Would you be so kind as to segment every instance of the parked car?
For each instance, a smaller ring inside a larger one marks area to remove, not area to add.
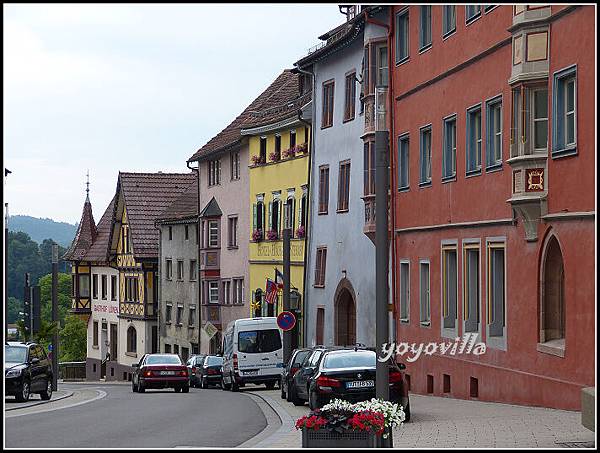
[[[309,348],[304,348],[302,349],[295,349],[292,354],[287,364],[283,369],[280,382],[281,396],[282,399],[286,399],[290,402],[288,389],[291,381],[296,373],[301,367],[304,360],[313,350]]]
[[[132,364],[135,368],[132,378],[132,391],[142,393],[147,389],[153,389],[174,388],[175,392],[189,393],[189,380],[188,369],[181,359],[178,354],[145,354],[138,364]]]
[[[188,373],[190,377],[190,387],[200,387],[200,380],[198,374],[199,369],[205,359],[206,355],[194,355],[187,361],[186,365],[188,369]]]
[[[309,383],[308,396],[309,405],[311,409],[320,408],[332,399],[338,398],[353,402],[365,401],[375,397],[376,362],[377,358],[375,350],[363,348],[333,350],[324,352],[320,361],[314,370],[314,374]],[[396,363],[394,359],[390,359],[388,363],[389,371],[389,400],[401,404],[406,416],[405,421],[410,421],[410,405],[408,393],[408,387],[404,373],[405,365]]]
[[[209,385],[221,385],[222,373],[223,357],[219,356],[215,356],[207,355],[198,369],[198,378],[200,382],[200,387],[204,389],[208,388]]]
[[[5,349],[4,361],[5,373],[5,395],[14,395],[17,401],[22,402],[29,400],[31,393],[38,393],[43,400],[50,400],[52,395],[52,388],[53,374],[52,365],[43,347],[34,342],[5,342]]]
[[[312,379],[323,355],[323,354],[329,349],[323,346],[317,346],[311,350],[310,354],[307,355],[301,365],[299,370],[294,375],[288,386],[288,397],[290,402],[297,406],[303,405],[309,399],[308,390]]]
[[[223,361],[222,384],[223,390],[237,391],[247,383],[259,384],[264,383],[268,389],[273,389],[280,379],[283,363],[282,335],[274,317],[240,319],[230,322],[225,332],[223,340]]]

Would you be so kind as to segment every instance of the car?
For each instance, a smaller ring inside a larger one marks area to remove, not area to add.
[[[188,359],[186,365],[188,369],[188,373],[190,377],[190,387],[200,387],[200,381],[198,375],[198,370],[201,365],[205,359],[206,355],[200,354],[199,355],[195,355]]]
[[[189,393],[190,384],[188,370],[186,366],[177,354],[144,354],[139,363],[131,365],[135,368],[132,378],[132,392],[144,393],[146,389],[157,389],[172,388],[177,392]]]
[[[209,385],[221,385],[222,373],[223,357],[219,356],[209,355],[205,357],[203,362],[198,369],[198,378],[200,382],[200,387],[204,389],[208,388]]]
[[[309,399],[308,390],[312,379],[323,355],[327,350],[332,349],[322,346],[317,346],[312,348],[310,354],[307,355],[301,365],[299,370],[294,375],[288,386],[288,401],[297,406],[303,405]]]
[[[34,393],[40,394],[42,400],[50,400],[52,395],[53,370],[51,362],[42,346],[34,342],[5,342],[5,349],[4,361],[5,371],[5,395],[14,395],[17,401],[22,402],[29,400],[31,394]]]
[[[280,382],[281,398],[289,401],[289,393],[288,389],[295,374],[301,367],[304,360],[313,350],[309,348],[301,348],[293,351],[287,364],[283,369]]]
[[[312,410],[320,408],[331,400],[337,398],[352,402],[366,401],[376,396],[375,386],[377,357],[374,349],[356,347],[325,351],[316,367],[309,383],[308,396],[309,406]],[[410,406],[407,381],[404,373],[405,365],[396,363],[392,358],[387,362],[389,369],[389,400],[401,404],[405,413],[405,421],[410,421]]]

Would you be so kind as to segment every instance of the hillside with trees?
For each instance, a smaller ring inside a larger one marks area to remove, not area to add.
[[[53,238],[56,243],[63,247],[68,248],[76,234],[77,228],[77,224],[73,225],[65,222],[58,222],[48,218],[39,218],[23,215],[13,215],[9,217],[8,227],[9,225],[9,231],[18,232],[23,232],[29,235],[32,240],[40,244],[45,238]]]

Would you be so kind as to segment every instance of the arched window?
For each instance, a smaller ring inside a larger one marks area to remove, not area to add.
[[[128,329],[127,332],[127,352],[136,353],[137,351],[137,333],[135,327],[131,325]]]
[[[255,224],[256,230],[261,231],[264,235],[264,204],[262,201],[258,201],[256,205],[256,209],[255,218],[256,219]]]
[[[564,267],[562,254],[558,241],[554,235],[551,235],[546,244],[544,258],[542,262],[542,272],[540,336],[540,342],[543,343],[556,340],[564,342],[565,334],[565,311],[564,288]]]
[[[284,214],[285,223],[284,228],[292,230],[292,235],[295,225],[295,200],[293,196],[290,196],[286,201],[284,209]]]

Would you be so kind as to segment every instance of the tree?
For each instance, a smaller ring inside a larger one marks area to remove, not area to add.
[[[76,316],[70,314],[66,317],[64,326],[60,332],[60,342],[59,346],[60,354],[60,362],[83,361],[86,359],[87,349],[87,327],[86,323]]]
[[[46,349],[50,343],[52,343],[53,336],[58,329],[58,324],[46,321],[42,319],[40,322],[40,327],[38,331],[33,336],[33,341],[41,345]],[[19,333],[19,338],[23,341],[28,341],[32,339],[30,334],[25,331],[25,322],[21,319],[16,322]]]
[[[23,311],[23,301],[14,297],[9,297],[8,300],[7,315],[7,319],[9,324],[15,324],[21,317],[20,313]]]
[[[72,280],[70,274],[60,273],[58,275],[58,320],[61,326],[65,326],[65,320],[72,303]],[[52,274],[47,274],[39,279],[41,310],[41,317],[48,321],[52,321]]]

